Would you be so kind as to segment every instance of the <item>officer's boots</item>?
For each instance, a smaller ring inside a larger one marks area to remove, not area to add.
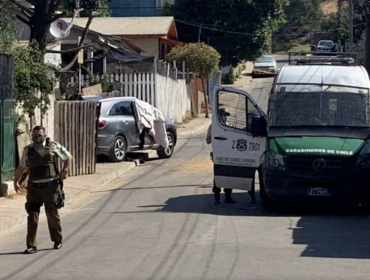
[[[215,200],[215,204],[220,204],[220,195],[221,189],[215,186],[213,188],[214,198]]]
[[[225,203],[229,204],[233,204],[237,202],[236,201],[232,199],[231,195],[232,191],[232,189],[225,189],[227,188],[224,189],[225,195]]]

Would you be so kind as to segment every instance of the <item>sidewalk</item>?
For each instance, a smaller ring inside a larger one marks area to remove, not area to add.
[[[92,190],[108,184],[141,164],[138,159],[133,161],[117,163],[98,163],[96,169],[96,173],[91,175],[78,176],[68,178],[65,182],[64,189],[66,196],[66,204],[72,204],[86,195]],[[0,198],[0,235],[6,232],[26,224],[27,222],[27,214],[25,210],[25,195],[13,195],[8,198]],[[178,138],[186,138],[191,137],[206,130],[211,122],[211,119],[206,119],[203,114],[198,117],[177,126]],[[45,215],[42,211],[40,215]]]
[[[254,66],[252,62],[248,62],[244,65],[246,65],[246,69],[242,71],[241,76],[238,78],[236,80],[232,86],[235,87],[248,87],[252,81],[252,76],[253,66]]]

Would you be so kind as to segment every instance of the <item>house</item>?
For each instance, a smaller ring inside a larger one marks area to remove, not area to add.
[[[91,31],[102,34],[106,36],[111,36],[128,39],[142,50],[141,55],[156,57],[160,60],[165,60],[168,53],[173,47],[182,43],[178,41],[178,35],[174,18],[172,17],[103,17],[101,18],[94,18],[94,19],[90,26]],[[74,24],[81,28],[85,28],[88,18],[76,18]]]
[[[141,48],[126,38],[102,34],[92,30],[90,28],[84,40],[84,45],[90,46],[83,51],[84,63],[85,68],[89,70],[91,74],[101,74],[118,72],[125,73],[129,73],[134,71],[133,63],[137,65],[134,67],[140,67],[147,72],[147,68],[152,66],[153,57],[144,56],[140,54],[144,52]],[[61,50],[65,51],[76,48],[85,28],[74,24],[69,35],[61,43]],[[76,53],[64,53],[62,56],[62,61],[61,66],[65,67],[73,58]],[[145,63],[139,66],[137,64],[142,62],[149,62],[145,67]],[[77,64],[75,64],[72,70],[77,71]],[[72,20],[70,19],[62,19],[68,23]],[[82,73],[87,74],[85,69]]]
[[[111,0],[109,3],[109,7],[112,13],[112,17],[141,17],[162,16],[164,7],[166,4],[174,4],[175,0],[140,0],[136,1],[128,0]]]

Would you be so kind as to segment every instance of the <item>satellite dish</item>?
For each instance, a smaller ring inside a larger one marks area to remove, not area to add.
[[[62,34],[63,32],[67,30],[69,26],[66,21],[62,20],[63,19],[59,19],[51,23],[50,30],[49,30],[51,35],[56,38],[59,38]],[[68,36],[69,32],[69,30],[67,35],[66,33],[66,36]]]

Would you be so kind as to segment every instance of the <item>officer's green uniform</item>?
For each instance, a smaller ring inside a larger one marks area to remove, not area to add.
[[[57,157],[64,161],[68,158],[68,151],[62,146],[55,142],[51,142],[50,147],[46,147],[45,144],[38,146],[31,144],[24,149],[20,165],[28,168],[29,178],[28,180],[26,210],[28,214],[28,221],[27,246],[30,247],[37,247],[36,237],[39,218],[40,208],[44,203],[50,235],[53,242],[62,242],[62,231],[58,209],[56,205],[60,191],[59,173],[57,169]]]

